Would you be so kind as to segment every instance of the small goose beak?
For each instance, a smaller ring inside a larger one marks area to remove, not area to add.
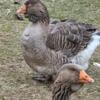
[[[16,12],[16,13],[21,14],[25,14],[27,9],[25,5],[22,5]]]
[[[94,79],[89,76],[84,70],[81,70],[80,73],[79,78],[79,82],[86,84],[89,83],[93,83],[94,81]]]

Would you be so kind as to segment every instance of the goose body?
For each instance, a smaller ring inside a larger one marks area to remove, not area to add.
[[[46,46],[48,47],[49,51],[52,51],[54,53],[60,54],[60,57],[68,60],[65,60],[67,61],[60,63],[62,64],[58,63],[61,65],[65,63],[71,62],[77,64],[82,65],[80,66],[85,66],[82,69],[86,70],[88,68],[88,64],[90,59],[92,55],[96,49],[100,44],[99,37],[100,39],[100,36],[95,33],[97,33],[99,32],[94,32],[94,33],[90,33],[87,37],[83,36],[85,34],[80,35],[80,34],[75,36],[77,36],[78,37],[74,38],[75,39],[76,42],[75,43],[74,40],[70,41],[68,38],[68,35],[65,34],[64,37],[61,32],[60,35],[61,33],[60,37],[58,32],[57,34],[55,33],[50,33],[47,37],[47,39],[49,40],[43,39],[46,40]],[[23,34],[26,34],[29,29],[30,25],[25,31]],[[39,29],[39,26],[37,26],[37,30],[41,31]],[[41,45],[43,44],[39,45],[41,44],[38,45],[42,46],[43,49],[45,47]],[[57,62],[53,59],[53,60],[54,62],[51,63]],[[89,40],[85,41],[85,38]],[[62,38],[62,39],[60,42],[59,39],[60,39]],[[52,43],[56,43],[54,44],[51,46]],[[73,37],[76,35],[74,35],[72,34]],[[39,53],[38,51],[38,54],[40,57]],[[40,61],[42,60],[38,60],[36,61]],[[37,40],[39,39],[37,38],[36,38]],[[30,54],[32,52],[31,50]],[[73,38],[70,38],[72,39],[73,39]],[[61,56],[62,55],[63,55],[62,57]],[[44,57],[43,55],[42,57]],[[45,57],[44,59],[46,59]],[[78,44],[77,42],[78,41]],[[30,46],[30,43],[29,44]],[[53,48],[54,47],[56,48]]]
[[[59,52],[55,52],[55,51],[50,49],[45,45],[46,39],[45,39],[47,34],[43,34],[43,33],[47,33],[46,30],[43,29],[43,25],[39,24],[41,25],[38,24],[35,26],[32,24],[28,26],[23,33],[22,38],[21,36],[21,41],[23,53],[23,55],[25,59],[25,60],[31,68],[38,72],[41,72],[41,74],[43,70],[43,73],[51,74],[51,75],[57,71],[60,67],[61,66],[64,64],[68,63],[70,60],[62,53],[58,51]]]
[[[61,68],[61,66],[67,63],[70,63],[79,64],[85,71],[88,67],[88,62],[95,50],[100,44],[100,32],[96,31],[97,30],[93,26],[89,24],[79,23],[75,21],[67,21],[59,23],[57,23],[50,31],[49,28],[49,17],[48,12],[45,6],[39,1],[41,0],[28,0],[28,2],[26,2],[27,14],[29,15],[29,19],[32,23],[27,27],[23,33],[21,40],[22,48],[23,53],[25,60],[30,67],[34,70],[40,73],[47,75],[52,75],[57,72],[57,70]],[[31,4],[30,5],[30,6],[27,5]]]
[[[79,65],[85,66],[82,68],[86,70],[88,67],[88,63],[91,57],[95,51],[95,50],[100,44],[100,42],[98,38],[100,38],[100,37],[97,30],[96,29],[93,25],[89,24],[81,23],[74,21],[64,21],[66,22],[61,22],[56,24],[54,28],[52,29],[50,34],[48,35],[46,44],[47,44],[48,47],[54,50],[63,52],[67,57],[71,59],[72,63],[81,64]]]

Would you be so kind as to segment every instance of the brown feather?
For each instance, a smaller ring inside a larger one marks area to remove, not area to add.
[[[64,22],[60,22],[55,25],[55,27],[51,28],[53,29],[49,31],[52,32],[48,35],[46,44],[49,48],[54,50],[59,51],[59,50],[64,52],[64,54],[65,54],[69,57],[75,56],[78,52],[86,48],[91,38],[93,32],[97,31],[96,30],[95,26],[94,26],[90,24],[80,23],[75,21],[69,20],[68,20]]]

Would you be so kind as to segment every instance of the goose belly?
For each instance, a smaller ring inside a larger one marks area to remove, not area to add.
[[[46,60],[42,60],[41,57],[43,57],[39,55],[41,55],[39,50],[38,49],[34,47],[34,43],[32,41],[32,37],[31,39],[30,34],[23,33],[21,37],[21,44],[23,56],[26,63],[35,71],[40,71],[42,68],[42,70],[48,67],[46,66],[44,61]]]
[[[22,45],[22,51],[25,62],[30,66],[30,69],[31,67],[34,71],[39,72],[43,72],[47,70],[49,68],[50,68],[48,64],[48,66],[45,64],[43,63],[45,62],[40,59],[36,59],[34,54],[32,52],[34,51],[28,50],[28,49],[27,47],[27,51],[25,45]]]

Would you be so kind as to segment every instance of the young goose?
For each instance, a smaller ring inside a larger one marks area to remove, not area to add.
[[[78,64],[82,66],[82,69],[87,69],[88,60],[92,57],[91,56],[96,48],[100,43],[100,32],[96,32],[89,34],[90,31],[87,33],[90,37],[90,40],[86,48],[82,50],[79,48],[83,47],[80,45],[84,44],[83,39],[84,38],[86,34],[83,32],[82,34],[82,30],[86,30],[83,28],[90,25],[85,25],[80,23],[79,25],[75,24],[75,23],[71,25],[68,23],[67,25],[67,22],[63,22],[58,25],[58,26],[61,25],[63,26],[59,28],[56,29],[59,29],[57,34],[53,32],[55,32],[56,26],[55,27],[52,31],[51,34],[53,33],[54,35],[55,36],[50,39],[54,40],[53,42],[57,41],[56,38],[55,34],[57,35],[58,39],[58,43],[62,45],[64,44],[68,48],[61,50],[51,50],[49,46],[46,45],[48,40],[47,39],[50,33],[48,32],[49,28],[49,15],[47,9],[43,3],[42,4],[40,0],[28,0],[25,4],[23,8],[24,13],[27,13],[30,21],[33,23],[27,27],[24,32],[22,36],[21,41],[23,53],[25,60],[30,67],[36,71],[41,73],[39,76],[41,78],[45,77],[46,78],[50,75],[52,76],[62,65],[70,62]],[[68,57],[67,52],[71,53],[70,52],[71,49],[75,49],[74,50],[73,52],[77,50],[81,50],[80,52],[78,51],[78,53],[74,56]],[[65,30],[59,30],[63,28]],[[78,40],[80,43],[80,44],[77,42]],[[90,29],[89,29],[90,30],[95,31],[94,30]],[[61,39],[60,41],[59,39],[60,37]],[[85,38],[86,40],[89,38]],[[66,26],[65,28],[62,27]],[[59,47],[60,46],[56,47],[59,48]],[[41,75],[41,74],[45,74],[43,75]],[[75,33],[72,32],[74,31]],[[61,32],[61,36],[60,34]],[[69,45],[70,43],[70,47]],[[85,27],[82,27],[83,26]],[[50,43],[51,45],[51,42]]]
[[[64,20],[61,21],[63,22],[58,22],[57,24],[53,25],[49,24],[49,28],[50,26],[54,26],[52,28],[48,29],[49,33],[47,36],[46,45],[49,48],[55,51],[60,52],[67,56],[73,64],[74,63],[82,65],[80,66],[85,66],[82,68],[86,70],[88,68],[88,64],[89,60],[97,47],[98,46],[100,45],[100,32],[96,31],[96,30],[95,26],[91,25],[92,24],[87,24],[74,21]],[[34,7],[34,3],[32,3],[33,1],[37,3],[41,2],[39,1],[41,0],[27,0],[27,1],[24,6],[19,9],[19,12],[22,13],[28,13],[28,9],[32,9],[30,8]],[[38,15],[34,17],[36,18],[34,19],[38,19]],[[40,11],[36,10],[34,10],[38,13]],[[41,16],[42,21],[43,20],[43,16]],[[31,13],[34,11],[30,10],[32,11]],[[46,13],[45,11],[44,13]]]
[[[65,64],[59,71],[57,75],[57,77],[53,85],[52,92],[52,100],[71,100],[71,94],[72,94],[78,91],[83,85],[87,83],[91,83],[95,81],[83,71],[81,70],[79,65],[71,64]]]

